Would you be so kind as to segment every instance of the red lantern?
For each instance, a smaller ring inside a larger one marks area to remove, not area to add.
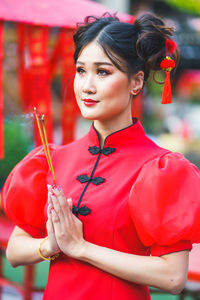
[[[2,83],[2,69],[3,51],[3,24],[4,23],[0,22],[0,159],[3,159],[4,157],[4,131],[3,114],[3,100]]]

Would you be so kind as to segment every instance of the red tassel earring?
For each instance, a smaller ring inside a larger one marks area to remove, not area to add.
[[[163,104],[167,104],[172,103],[171,87],[170,74],[171,70],[175,67],[175,62],[169,55],[175,52],[176,48],[176,43],[173,41],[169,39],[166,39],[166,52],[168,55],[162,60],[160,64],[160,68],[164,70],[166,72],[166,76],[162,95],[162,99],[161,103]]]

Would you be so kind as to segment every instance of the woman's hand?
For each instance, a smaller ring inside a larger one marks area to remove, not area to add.
[[[46,225],[48,235],[49,239],[44,243],[46,243],[46,247],[51,256],[61,251],[57,243],[55,234],[54,229],[52,218],[52,214],[51,212],[53,208],[54,210],[52,200],[51,198],[52,194],[52,189],[50,185],[47,185],[48,191],[48,206],[47,211],[48,219]]]
[[[57,244],[60,250],[67,255],[72,257],[77,258],[81,255],[81,252],[84,246],[83,229],[82,222],[78,218],[73,215],[72,210],[72,199],[66,199],[65,195],[61,189],[54,188],[49,190],[50,194],[50,198],[52,202],[53,208],[50,209],[51,218]]]

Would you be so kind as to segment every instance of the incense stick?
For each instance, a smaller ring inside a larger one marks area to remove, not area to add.
[[[47,152],[49,159],[50,169],[52,173],[54,183],[57,187],[55,176],[55,174],[52,161],[51,158],[49,147],[48,141],[47,139],[47,135],[44,122],[44,117],[46,116],[42,115],[42,120],[41,118],[42,124],[42,125],[44,136],[45,143],[47,151]]]
[[[55,174],[51,158],[47,136],[44,121],[44,116],[43,114],[42,119],[37,113],[36,107],[35,109],[34,107],[35,118],[36,116],[36,121],[39,131],[39,132],[43,146],[50,171],[51,171],[54,183],[57,187],[56,181]]]
[[[40,119],[38,113],[37,115],[37,111],[35,107],[34,110],[34,111],[36,119],[37,124],[39,131],[39,132],[43,146],[45,153],[48,163],[49,165],[49,159],[47,153],[46,147],[43,134],[42,129],[40,122]]]

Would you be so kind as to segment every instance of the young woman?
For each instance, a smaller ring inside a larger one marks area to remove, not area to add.
[[[132,299],[151,299],[147,286],[153,286],[175,294],[183,289],[187,276],[189,251],[193,242],[200,242],[198,217],[200,213],[200,176],[198,170],[181,155],[159,147],[147,137],[139,121],[131,116],[131,106],[135,96],[140,92],[151,70],[158,70],[161,62],[166,54],[166,39],[171,39],[173,30],[166,26],[162,20],[152,14],[145,14],[137,19],[133,25],[120,22],[116,17],[89,18],[78,29],[74,37],[76,47],[74,57],[76,68],[74,87],[78,105],[83,117],[94,121],[88,134],[79,140],[64,146],[51,145],[51,151],[58,187],[52,185],[53,181],[42,148],[37,148],[27,155],[15,168],[8,177],[3,190],[3,206],[8,216],[14,220],[16,226],[10,238],[7,250],[7,258],[13,266],[32,264],[45,259],[51,260],[48,282],[44,294],[45,300],[56,299],[83,300],[96,299]]]

